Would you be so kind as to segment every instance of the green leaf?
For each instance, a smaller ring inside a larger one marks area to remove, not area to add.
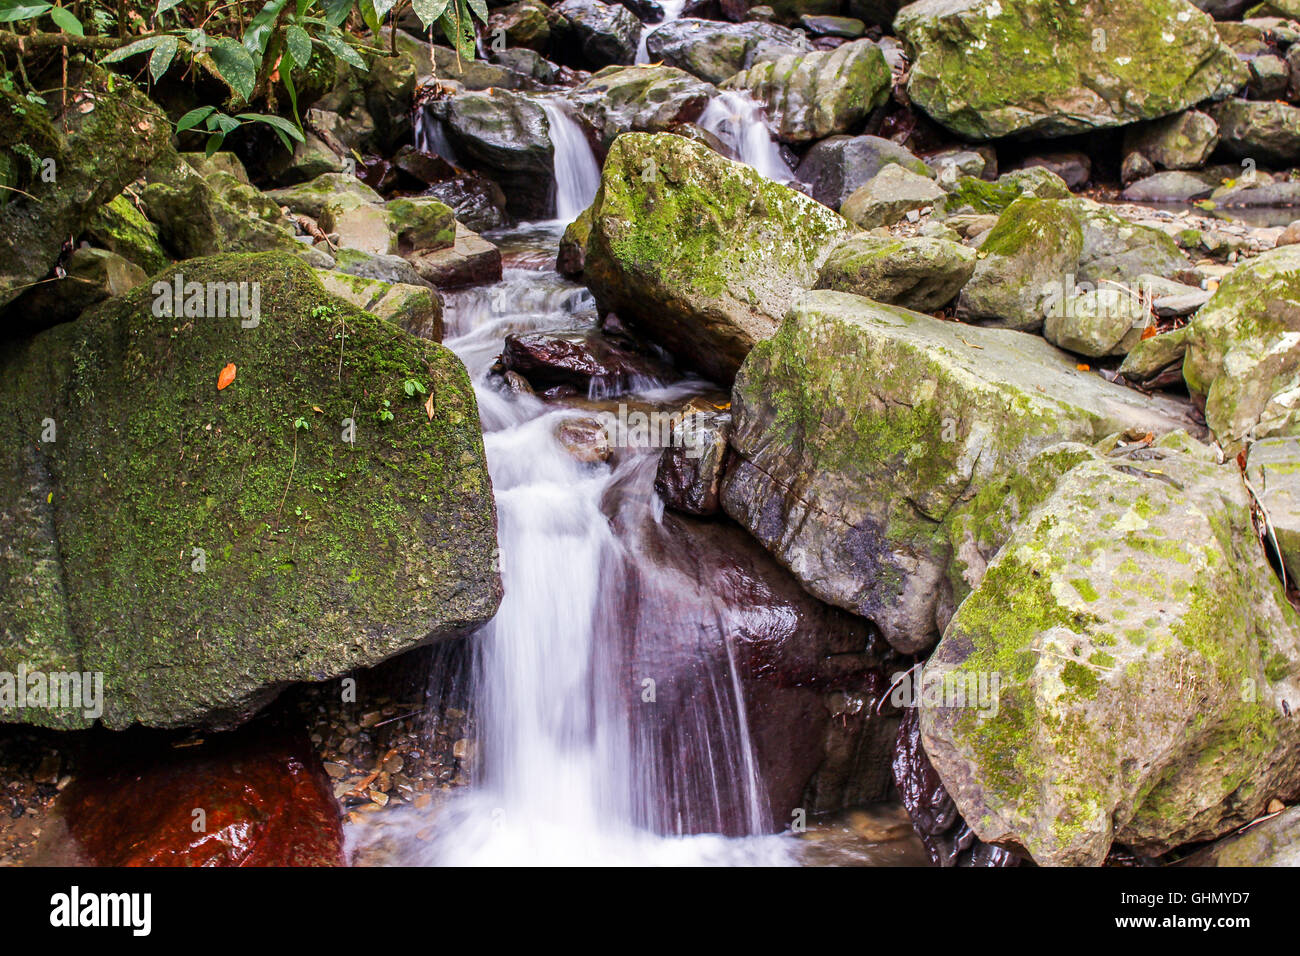
[[[184,0],[159,0],[154,14],[155,18],[179,5]]]
[[[66,33],[78,36],[84,36],[84,29],[79,19],[68,9],[55,6],[50,11],[50,17],[57,26]]]
[[[353,6],[354,0],[324,0],[325,21],[336,28],[346,19]]]
[[[215,107],[211,106],[203,106],[190,111],[182,116],[176,125],[176,131],[178,134],[194,127],[209,117],[215,111]]]
[[[259,122],[269,126],[299,142],[305,141],[304,135],[294,124],[279,116],[272,114],[237,114],[238,119],[254,122]]]
[[[300,26],[295,24],[288,26],[286,33],[286,45],[294,64],[305,67],[309,64],[312,54],[312,43],[309,34]]]
[[[138,40],[110,52],[101,59],[103,63],[117,62],[138,54],[154,49],[163,39],[162,35]]]
[[[175,57],[179,44],[179,40],[176,36],[168,35],[161,38],[161,42],[155,47],[149,61],[149,73],[156,84],[166,72]]]
[[[8,0],[8,2],[0,3],[0,22],[14,22],[38,17],[52,9],[52,4],[44,2],[30,3],[14,2],[14,0]]]
[[[439,23],[445,36],[463,60],[473,60],[476,53],[475,36],[471,21],[466,17],[461,17],[458,8],[454,13],[450,11],[441,18]]]
[[[468,6],[475,16],[483,23],[487,23],[488,19],[488,10],[486,0],[467,0]]]
[[[376,13],[371,0],[358,0],[358,8],[363,20],[372,33],[377,34],[381,28],[381,23],[380,19]]]
[[[243,38],[243,44],[250,54],[264,54],[274,30],[277,19],[288,0],[269,0],[250,22]]]
[[[224,141],[225,134],[218,132],[210,136],[205,148],[205,156],[210,157],[218,151]]]
[[[373,0],[374,9],[377,15],[382,18],[396,5],[397,0]]]
[[[445,13],[451,0],[412,0],[412,6],[421,23],[427,29]]]
[[[321,37],[322,41],[331,52],[340,59],[358,69],[364,71],[368,70],[366,63],[359,53],[344,40],[341,34],[336,32],[327,34]]]
[[[248,51],[236,41],[227,37],[213,39],[211,56],[219,74],[237,94],[247,101],[252,95],[256,79],[256,68],[253,60]]]

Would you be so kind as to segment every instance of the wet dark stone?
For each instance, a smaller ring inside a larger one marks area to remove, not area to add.
[[[700,402],[686,406],[682,411],[683,417],[672,429],[673,444],[662,451],[655,477],[655,489],[668,507],[683,513],[699,516],[718,514],[720,486],[727,461],[727,443],[731,428],[731,412],[715,409],[710,403]]]
[[[919,710],[913,706],[904,710],[898,733],[892,764],[895,785],[917,832],[935,864],[944,867],[1002,867],[1019,865],[1022,858],[1006,850],[982,843],[962,818],[924,751],[919,725]]]
[[[502,189],[493,181],[477,173],[467,173],[429,186],[425,194],[446,204],[453,210],[456,219],[468,228],[476,232],[483,232],[508,226],[511,221],[506,211],[506,197]]]
[[[662,22],[664,18],[663,8],[654,0],[619,0],[626,7],[644,24],[656,24]]]
[[[504,368],[522,374],[535,389],[554,385],[569,385],[586,392],[594,385],[607,394],[625,389],[638,380],[653,379],[662,381],[675,377],[667,365],[657,359],[635,353],[618,345],[594,329],[507,336],[501,358]]]
[[[377,192],[386,193],[397,187],[400,180],[400,171],[389,161],[377,156],[365,156],[357,165],[356,170],[358,178]]]
[[[235,732],[210,735],[193,747],[171,735],[143,731],[111,736],[88,759],[89,765],[63,793],[56,804],[79,860],[94,866],[325,866],[345,864],[340,813],[322,766],[302,730],[271,719],[259,719]]]
[[[408,144],[401,147],[394,156],[392,161],[394,166],[421,186],[427,186],[457,177],[457,169],[440,155],[420,150]]]

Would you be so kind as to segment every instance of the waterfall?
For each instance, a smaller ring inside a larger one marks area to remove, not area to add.
[[[652,522],[654,452],[631,453],[616,464],[581,464],[556,438],[556,425],[585,412],[502,389],[490,375],[506,334],[589,327],[596,321],[591,294],[549,269],[507,268],[500,284],[447,295],[448,345],[463,359],[474,382],[497,506],[504,596],[499,612],[474,638],[473,711],[481,762],[475,765],[469,786],[455,793],[430,827],[427,817],[410,822],[397,863],[450,865],[591,864],[784,864],[792,861],[788,836],[724,837],[715,832],[681,837],[716,819],[715,806],[739,804],[740,825],[727,832],[767,833],[766,802],[753,762],[736,666],[729,656],[721,668],[704,668],[688,699],[720,733],[678,722],[669,736],[631,718],[641,686],[625,660],[628,600],[658,592],[684,600],[710,601],[693,583],[644,578],[646,561],[621,536],[627,522]],[[648,384],[637,399],[680,402],[699,380],[666,387]],[[664,809],[671,790],[696,798],[685,826]],[[558,224],[540,226],[551,258],[558,243]],[[656,603],[648,611],[671,621],[671,611]]]
[[[571,222],[592,203],[599,186],[600,170],[590,145],[578,123],[570,117],[558,102],[542,99],[541,104],[547,118],[553,151],[556,186],[556,219],[566,223]]]
[[[754,168],[765,177],[777,182],[790,182],[796,177],[785,162],[767,127],[762,105],[756,102],[747,91],[725,91],[710,101],[700,118],[697,125],[718,137],[737,159]]]
[[[647,43],[649,34],[660,27],[668,23],[679,19],[686,4],[686,0],[663,0],[660,4],[664,14],[663,20],[656,24],[643,24],[634,64],[644,64],[649,62]]]
[[[427,107],[418,109],[415,113],[413,123],[413,131],[414,143],[417,149],[438,155],[452,165],[459,165],[459,161],[447,135],[443,121],[433,116]]]

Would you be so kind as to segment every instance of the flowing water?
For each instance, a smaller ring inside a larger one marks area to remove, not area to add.
[[[756,102],[747,91],[725,91],[711,100],[696,124],[718,137],[733,156],[754,168],[767,178],[777,182],[790,182],[795,178],[770,133],[762,105]]]
[[[541,105],[547,118],[555,159],[556,197],[556,217],[562,223],[569,223],[590,205],[596,194],[600,180],[600,170],[582,129],[558,101],[543,98]]]
[[[664,14],[663,20],[656,24],[643,24],[637,52],[633,63],[644,64],[649,62],[647,47],[647,41],[649,34],[665,24],[679,19],[686,4],[686,0],[661,0],[660,5]]]

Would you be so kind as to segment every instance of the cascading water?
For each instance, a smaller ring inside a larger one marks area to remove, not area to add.
[[[742,162],[753,167],[764,176],[776,182],[790,182],[796,177],[784,160],[767,126],[762,105],[758,103],[745,91],[724,91],[711,100],[696,124],[718,137],[731,153]]]
[[[600,169],[582,130],[558,102],[542,99],[541,104],[547,118],[553,151],[556,183],[556,218],[565,223],[572,221],[591,204],[599,187]]]
[[[687,0],[662,0],[660,5],[664,15],[662,20],[656,24],[643,24],[637,52],[634,60],[634,64],[645,64],[649,62],[647,42],[650,33],[667,23],[679,19],[686,5]]]
[[[595,316],[590,293],[546,268],[508,268],[500,284],[447,295],[448,345],[462,358],[474,380],[498,510],[504,600],[497,616],[473,638],[476,656],[472,695],[481,759],[470,786],[455,794],[433,822],[411,821],[424,836],[403,838],[395,857],[407,864],[780,864],[792,860],[789,837],[725,838],[717,832],[769,833],[764,792],[755,769],[734,664],[706,671],[689,710],[707,711],[700,726],[678,726],[673,732],[691,745],[672,755],[673,740],[636,720],[633,708],[642,687],[625,659],[628,594],[670,593],[707,605],[710,594],[680,594],[692,584],[656,574],[614,528],[658,518],[652,484],[654,452],[627,453],[617,465],[579,462],[556,436],[561,422],[591,413],[505,390],[491,372],[507,334],[593,327]],[[613,400],[677,403],[703,386],[697,379],[665,387],[650,382],[636,395]],[[545,241],[549,260],[558,244],[558,222],[521,230]],[[724,812],[739,818],[728,829]],[[682,799],[695,800],[683,815]]]

